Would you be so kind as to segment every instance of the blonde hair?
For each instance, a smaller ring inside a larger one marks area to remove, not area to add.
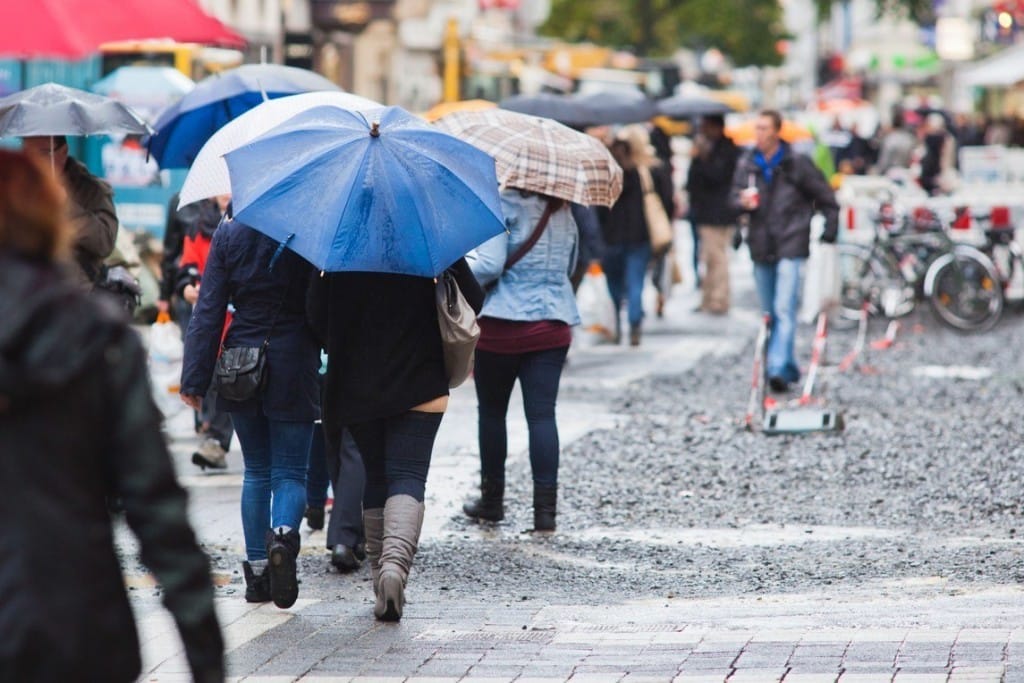
[[[629,144],[631,160],[637,166],[653,167],[662,164],[650,140],[650,135],[646,127],[641,124],[633,124],[622,127],[615,137]]]
[[[22,152],[0,150],[0,250],[9,250],[23,256],[50,261],[62,260],[69,255],[70,230],[66,217],[66,207],[60,187],[47,169]]]

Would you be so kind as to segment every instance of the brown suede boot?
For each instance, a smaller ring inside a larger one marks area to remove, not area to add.
[[[397,621],[401,619],[405,601],[404,592],[417,548],[424,516],[424,504],[411,496],[400,494],[387,499],[384,510],[384,528],[377,598],[374,612],[376,617],[383,621]]]

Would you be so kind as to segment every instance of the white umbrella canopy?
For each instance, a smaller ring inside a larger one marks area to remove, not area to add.
[[[383,108],[383,104],[349,93],[324,91],[306,93],[269,100],[238,117],[222,127],[201,148],[186,178],[180,194],[179,207],[211,197],[231,193],[231,184],[227,165],[222,156],[247,144],[295,115],[315,107],[332,106],[349,111],[367,111]]]

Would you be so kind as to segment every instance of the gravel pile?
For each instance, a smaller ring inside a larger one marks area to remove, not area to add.
[[[682,597],[816,589],[836,584],[861,585],[876,579],[943,577],[952,585],[976,582],[1016,583],[1024,580],[1024,466],[1024,369],[1021,364],[1024,318],[1013,315],[984,336],[965,336],[943,329],[928,316],[908,320],[895,348],[867,353],[864,371],[825,370],[820,393],[846,416],[845,432],[770,437],[742,430],[752,346],[735,358],[704,362],[682,376],[654,377],[633,384],[612,405],[623,417],[611,428],[594,432],[563,448],[558,533],[547,537],[521,533],[532,524],[528,466],[521,457],[509,470],[508,519],[500,525],[482,528],[457,517],[450,522],[451,539],[422,547],[416,570],[418,590],[467,590],[509,599],[565,600],[597,604],[617,599],[676,595]],[[920,374],[924,366],[964,366],[991,370],[988,380],[932,378]],[[831,334],[828,359],[835,363],[854,344],[854,331]],[[873,324],[871,339],[882,336],[881,323]],[[805,328],[800,335],[808,341],[814,331]]]

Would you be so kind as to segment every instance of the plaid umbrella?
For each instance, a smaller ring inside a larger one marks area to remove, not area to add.
[[[498,178],[503,187],[511,187],[534,192],[584,205],[613,205],[622,191],[622,170],[604,145],[597,138],[575,131],[552,120],[502,110],[495,109],[481,112],[456,112],[443,117],[434,124],[443,131],[477,147],[495,158]]]

